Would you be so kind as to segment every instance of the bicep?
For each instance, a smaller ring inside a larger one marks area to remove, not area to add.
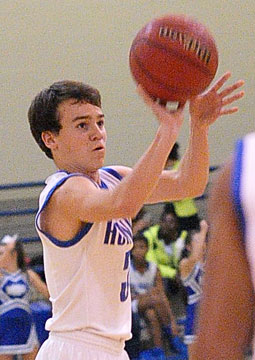
[[[210,227],[208,251],[204,277],[203,294],[199,318],[198,337],[196,359],[203,358],[202,354],[206,352],[209,359],[214,358],[222,359],[229,358],[229,352],[231,349],[232,359],[240,359],[240,351],[247,343],[252,325],[253,309],[253,291],[242,236],[232,201],[230,190],[231,164],[228,164],[224,169],[212,191],[209,202],[209,221]],[[213,348],[210,343],[213,338]]]

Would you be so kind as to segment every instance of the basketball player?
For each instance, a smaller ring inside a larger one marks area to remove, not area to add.
[[[255,233],[255,170],[255,133],[250,133],[237,142],[231,160],[225,165],[217,179],[212,191],[209,204],[210,226],[207,262],[205,270],[203,297],[199,319],[197,343],[194,344],[192,360],[209,360],[220,359],[237,360],[244,359],[244,354],[251,342],[254,332],[254,311],[255,301],[254,297],[255,265],[254,237]]]
[[[129,358],[124,350],[124,341],[130,338],[130,325],[131,313],[129,285],[129,258],[132,245],[132,235],[130,218],[134,217],[144,204],[195,196],[203,193],[208,178],[208,127],[220,116],[238,111],[237,107],[225,107],[243,96],[244,91],[232,92],[244,85],[241,80],[221,90],[231,74],[226,72],[212,87],[208,92],[193,99],[190,103],[190,118],[191,135],[188,149],[177,172],[173,171],[163,171],[167,157],[177,138],[183,119],[184,104],[175,111],[171,111],[155,102],[139,87],[139,92],[158,119],[159,125],[154,138],[148,148],[132,170],[123,166],[113,166],[102,168],[104,162],[106,143],[105,121],[99,91],[82,83],[70,81],[60,81],[41,91],[32,102],[28,115],[32,133],[41,148],[47,156],[53,159],[58,171],[46,180],[46,186],[40,197],[39,211],[36,217],[36,227],[43,244],[45,271],[53,309],[53,317],[47,321],[46,327],[50,332],[49,338],[40,349],[37,360],[56,359],[66,360],[107,359],[123,360]]]

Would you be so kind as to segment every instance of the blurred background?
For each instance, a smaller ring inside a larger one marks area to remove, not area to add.
[[[102,106],[105,114],[108,137],[106,164],[119,164],[133,166],[152,140],[157,126],[153,115],[136,93],[136,87],[129,69],[129,50],[136,33],[153,18],[168,14],[184,14],[192,16],[208,27],[215,39],[219,54],[219,65],[216,78],[229,70],[233,73],[231,82],[241,79],[245,80],[245,97],[239,102],[240,108],[238,113],[218,120],[210,129],[209,137],[211,170],[216,169],[228,158],[236,140],[254,129],[255,69],[255,29],[254,25],[255,11],[255,0],[174,0],[0,0],[0,7],[0,151],[0,238],[6,234],[18,233],[25,246],[28,259],[35,270],[43,277],[43,264],[41,244],[35,231],[34,220],[38,205],[38,196],[42,188],[44,179],[55,170],[53,162],[45,156],[34,141],[30,132],[27,117],[27,112],[32,99],[40,90],[56,81],[66,79],[82,81],[98,88],[102,96]],[[50,314],[50,307],[36,303],[34,311],[38,318],[36,324],[40,326],[41,342],[47,337],[43,329],[45,320]],[[201,218],[206,218],[207,195],[211,180],[218,171],[211,171],[209,183],[204,195],[196,201]],[[184,153],[188,138],[188,105],[186,111],[186,119],[178,140],[180,147],[180,155]],[[160,204],[148,208],[152,215],[152,220],[156,221],[161,208]]]
[[[123,164],[132,166],[148,145],[155,132],[156,122],[153,116],[136,93],[136,87],[130,73],[128,61],[129,49],[133,39],[140,28],[153,18],[169,13],[186,14],[194,17],[207,26],[213,35],[218,46],[219,58],[218,77],[228,69],[232,72],[232,81],[241,78],[245,80],[246,97],[240,102],[240,110],[238,114],[225,118],[221,118],[210,130],[210,143],[211,165],[219,165],[229,154],[236,139],[254,128],[253,106],[255,95],[255,53],[255,30],[254,26],[255,8],[255,0],[213,0],[184,0],[180,1],[166,0],[128,0],[0,0],[0,25],[1,29],[0,46],[1,51],[0,64],[1,69],[0,126],[0,142],[1,150],[0,165],[1,171],[0,184],[42,180],[55,169],[52,161],[48,160],[35,143],[30,133],[27,118],[27,111],[33,97],[43,88],[60,79],[72,79],[86,82],[96,87],[101,91],[104,111],[106,116],[108,136],[107,164]],[[188,138],[188,118],[179,139],[183,152]]]
[[[42,182],[54,169],[53,162],[42,153],[30,134],[27,117],[27,111],[33,97],[43,88],[60,79],[72,79],[86,82],[98,88],[101,92],[108,134],[108,143],[106,164],[120,164],[132,166],[142,154],[154,135],[157,124],[153,115],[136,93],[136,86],[129,71],[129,50],[136,33],[153,18],[170,13],[190,15],[206,25],[215,38],[219,54],[219,65],[216,78],[229,69],[232,73],[232,81],[241,78],[245,80],[245,98],[239,102],[240,110],[237,114],[220,119],[210,128],[210,166],[219,166],[229,155],[236,140],[254,128],[253,106],[255,95],[255,53],[255,30],[254,26],[255,8],[255,0],[213,0],[184,0],[180,1],[166,0],[128,0],[0,0],[0,23],[1,31],[0,44],[1,54],[0,61],[1,73],[0,90],[0,146],[1,150],[0,163],[0,216],[0,235],[16,231],[23,237],[35,236],[34,227],[34,211],[37,206],[39,187],[4,187],[10,184]],[[185,151],[188,137],[188,115],[178,140],[181,154]],[[17,219],[9,216],[9,210],[22,213]]]

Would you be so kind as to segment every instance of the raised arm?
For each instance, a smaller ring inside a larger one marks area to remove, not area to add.
[[[204,255],[205,251],[205,243],[208,229],[208,225],[206,221],[201,219],[200,224],[200,231],[195,233],[192,235],[191,246],[191,251],[190,255],[186,258],[185,258],[180,262],[179,267],[181,278],[186,278],[190,273],[194,267],[197,262],[203,262]]]
[[[139,87],[139,92],[144,98],[145,102],[149,105],[159,121],[159,126],[154,139],[148,149],[138,161],[132,171],[125,168],[120,171],[122,175],[126,175],[124,179],[112,190],[105,190],[97,188],[88,178],[82,177],[73,177],[67,180],[60,188],[56,190],[45,210],[52,226],[54,226],[52,216],[55,218],[56,224],[65,217],[68,222],[97,222],[125,217],[134,217],[151,194],[155,187],[164,168],[168,154],[176,141],[179,131],[183,121],[183,105],[173,112],[155,102]],[[42,213],[42,222],[45,219]],[[50,224],[46,218],[45,223]],[[50,232],[53,229],[46,229]]]
[[[203,193],[208,180],[209,166],[208,134],[209,126],[215,122],[221,116],[231,114],[238,111],[238,107],[226,107],[242,97],[244,94],[243,90],[233,94],[235,90],[240,88],[244,83],[241,79],[232,85],[228,86],[224,89],[221,88],[232,75],[228,72],[221,77],[215,83],[208,91],[194,98],[190,102],[190,134],[188,147],[182,159],[177,171],[164,171],[156,188],[149,200],[151,203],[160,201],[177,200],[187,197],[197,197]]]

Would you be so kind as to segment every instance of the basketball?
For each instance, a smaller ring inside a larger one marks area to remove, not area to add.
[[[136,82],[142,85],[149,95],[164,101],[183,102],[193,96],[200,94],[207,88],[214,78],[218,65],[218,53],[214,38],[205,26],[188,16],[184,15],[167,15],[162,17],[154,19],[144,26],[137,34],[132,43],[129,54],[129,62],[131,74]]]

